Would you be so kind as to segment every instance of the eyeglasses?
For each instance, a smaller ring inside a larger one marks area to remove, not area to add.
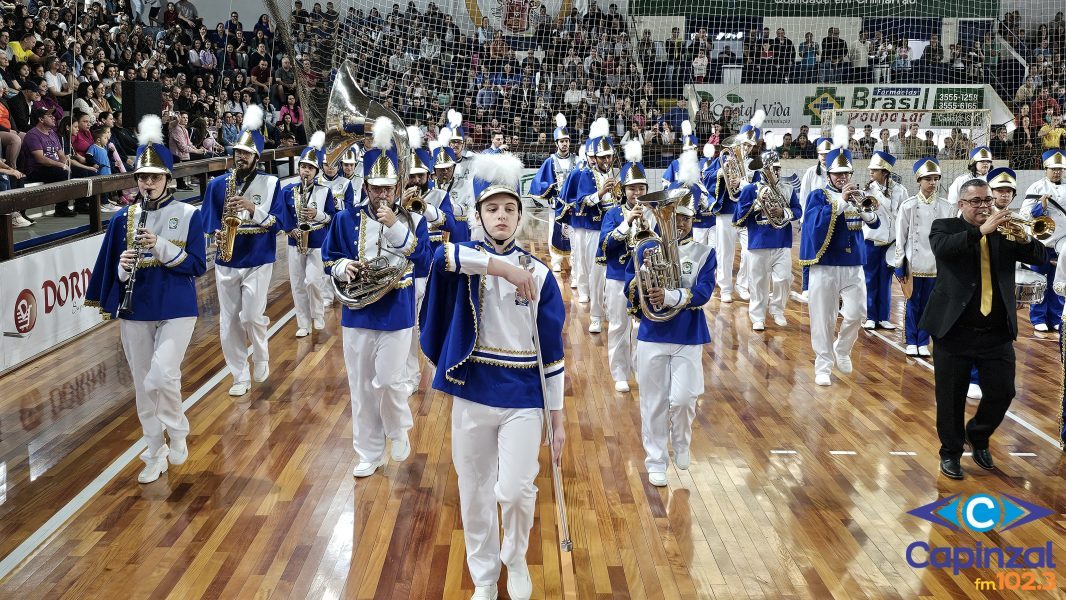
[[[969,200],[963,200],[968,204],[973,207],[989,206],[993,204],[993,199],[990,195],[989,197]]]

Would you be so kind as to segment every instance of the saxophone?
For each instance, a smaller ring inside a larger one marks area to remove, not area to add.
[[[223,262],[228,262],[232,260],[235,241],[238,229],[242,222],[240,211],[230,205],[229,199],[236,195],[236,167],[230,171],[225,191],[222,218],[221,239],[218,245],[218,259]]]
[[[313,187],[305,181],[301,181],[299,191],[296,195],[294,208],[296,213],[298,226],[297,243],[297,250],[300,255],[307,255],[309,252],[309,233],[312,227],[310,222],[305,219],[303,215],[303,209],[308,206]]]

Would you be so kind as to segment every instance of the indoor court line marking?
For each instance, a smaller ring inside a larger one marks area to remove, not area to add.
[[[775,450],[770,451],[771,454],[780,455],[794,455],[798,452],[794,450]]]
[[[4,579],[56,532],[75,514],[83,507],[146,449],[146,443],[140,438],[91,482],[0,562],[0,582]],[[222,369],[206,382],[183,402],[183,410],[188,410],[213,389],[228,375],[228,368],[224,364]],[[268,340],[291,320],[296,315],[293,308],[268,330]],[[248,355],[252,354],[249,347]]]
[[[829,452],[831,456],[832,455],[854,455],[858,454],[854,451],[834,450]]]
[[[1008,410],[1005,416],[1014,421],[1035,435],[1051,444],[1058,449],[1062,449],[1059,442],[1013,412]],[[869,334],[879,338],[892,347],[906,354],[905,349],[896,342],[886,337],[877,331],[864,330]],[[930,371],[934,371],[934,367],[929,361],[920,359],[920,357],[907,357],[916,360],[917,363],[925,367]]]
[[[1009,455],[1016,457],[1036,457],[1036,454],[1031,452],[1010,452]]]
[[[917,452],[905,451],[890,451],[889,455],[896,456],[917,456]]]

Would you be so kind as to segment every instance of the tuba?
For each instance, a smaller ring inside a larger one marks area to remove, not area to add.
[[[792,214],[789,203],[789,199],[784,196],[778,186],[779,181],[774,171],[773,165],[778,161],[778,154],[773,151],[767,151],[765,160],[757,156],[752,167],[761,171],[765,183],[759,190],[754,205],[754,210],[762,212],[766,223],[777,229],[781,229],[790,225]],[[780,209],[780,217],[771,216],[770,211],[774,208]]]
[[[642,233],[633,248],[634,261],[640,260],[639,264],[635,263],[637,292],[641,310],[644,317],[656,322],[665,322],[676,316],[683,308],[679,307],[667,308],[655,305],[647,298],[650,291],[655,288],[676,289],[681,287],[681,268],[678,247],[680,241],[675,222],[675,214],[677,206],[692,194],[687,188],[678,188],[673,190],[665,190],[645,195],[637,200],[639,207],[650,209],[661,234],[657,234],[650,230]]]
[[[238,210],[231,208],[228,200],[236,195],[236,167],[230,171],[225,191],[223,202],[221,237],[218,247],[218,258],[224,262],[232,261],[235,241],[238,230],[243,220]]]
[[[370,99],[361,89],[354,74],[351,60],[346,60],[338,68],[327,106],[325,126],[326,140],[324,146],[325,164],[335,165],[351,145],[372,134],[374,121],[379,117],[386,116],[395,123],[394,143],[398,156],[405,157],[410,154],[410,146],[402,119],[392,110],[377,102]],[[402,192],[402,186],[407,180],[407,161],[401,159],[400,163],[397,196]]]
[[[330,94],[324,129],[327,137],[324,146],[325,164],[335,164],[352,144],[373,133],[373,124],[378,117],[387,116],[394,124],[393,143],[399,157],[407,157],[411,152],[404,123],[395,112],[368,98],[358,86],[350,60],[346,60],[338,69]],[[337,300],[348,308],[360,309],[372,304],[397,287],[411,266],[410,259],[383,246],[380,235],[377,247],[378,255],[371,259],[359,261],[360,267],[350,281],[342,283],[330,276]],[[396,196],[401,197],[407,178],[407,160],[399,160]],[[405,218],[412,232],[415,228],[411,211],[402,205],[397,212],[401,218]],[[391,254],[402,259],[399,264],[393,264],[382,253]]]

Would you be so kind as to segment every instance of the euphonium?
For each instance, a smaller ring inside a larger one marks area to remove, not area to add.
[[[303,215],[303,209],[307,207],[313,190],[313,185],[308,185],[306,181],[301,181],[299,193],[296,196],[295,208],[298,225],[297,250],[300,255],[307,255],[309,252],[309,233],[312,227],[311,223],[306,220]]]
[[[664,308],[653,304],[648,298],[650,291],[655,288],[676,289],[681,288],[681,269],[678,248],[679,241],[675,220],[676,207],[692,193],[686,187],[672,190],[665,190],[648,194],[637,199],[638,208],[643,207],[652,211],[660,232],[658,235],[650,231],[632,248],[634,260],[640,259],[640,263],[635,265],[637,272],[636,282],[640,306],[644,317],[656,322],[668,321],[684,309],[680,307]]]
[[[1056,223],[1049,217],[1045,215],[1029,219],[1024,218],[1016,213],[1011,213],[1009,219],[998,226],[997,231],[1010,241],[1018,243],[1026,243],[1030,236],[1042,241],[1050,238],[1056,230]],[[987,216],[991,216],[993,212],[989,208],[983,212]]]
[[[235,167],[230,172],[225,191],[222,218],[221,239],[218,246],[218,255],[221,261],[228,262],[233,258],[234,245],[237,233],[242,221],[239,211],[230,204],[229,199],[236,195],[236,183],[237,171]]]
[[[379,234],[377,246],[378,256],[358,262],[362,265],[348,282],[338,282],[335,277],[330,277],[336,297],[341,304],[353,309],[361,309],[375,302],[394,289],[404,277],[411,265],[411,261],[404,256],[384,246],[383,241],[384,237],[383,232]],[[403,258],[399,265],[392,264],[382,252]],[[413,220],[401,207],[401,214],[407,219],[411,230],[414,231]]]
[[[721,151],[721,168],[718,173],[718,185],[727,185],[731,197],[735,197],[740,192],[740,188],[747,179],[746,165],[745,167],[746,157],[743,151],[743,143],[731,148],[726,148]],[[736,181],[733,186],[729,185],[730,180]]]
[[[765,161],[758,157],[754,160],[760,162],[764,185],[759,189],[754,208],[762,213],[766,222],[776,229],[781,229],[790,225],[792,215],[788,199],[783,195],[779,187],[779,181],[774,171],[773,165],[778,159],[776,152],[768,151],[773,156],[768,156]],[[770,212],[779,212],[779,216],[774,216]],[[779,211],[772,211],[775,207]]]

